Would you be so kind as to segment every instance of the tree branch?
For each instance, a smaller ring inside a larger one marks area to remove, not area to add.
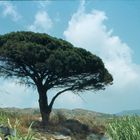
[[[52,99],[49,105],[50,108],[52,108],[52,107],[54,103],[54,102],[58,96],[65,92],[73,89],[73,85],[72,87],[65,89],[57,93]]]

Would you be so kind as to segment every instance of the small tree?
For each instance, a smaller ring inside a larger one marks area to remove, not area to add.
[[[14,32],[0,36],[0,72],[3,77],[18,78],[20,82],[21,82],[30,86],[32,85],[36,87],[39,95],[39,105],[43,123],[46,124],[49,120],[50,113],[52,110],[53,105],[57,97],[63,93],[67,91],[71,91],[76,93],[81,92],[88,90],[94,90],[92,91],[104,89],[106,85],[112,84],[113,79],[105,67],[101,59],[100,58],[81,48],[77,48],[68,42],[63,40],[52,37],[46,34],[35,33],[31,32],[27,32],[21,31],[23,32]],[[58,88],[62,90],[56,93],[50,102],[48,100],[48,96],[47,91],[53,88]]]

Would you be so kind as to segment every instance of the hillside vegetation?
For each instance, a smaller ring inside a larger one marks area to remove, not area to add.
[[[0,128],[2,126],[1,125],[11,127],[11,128],[16,130],[16,138],[12,136],[10,140],[56,140],[61,136],[66,136],[64,140],[139,140],[140,136],[140,117],[138,116],[127,116],[119,117],[117,116],[100,113],[95,112],[81,109],[67,110],[69,109],[56,109],[52,111],[50,123],[46,127],[42,126],[38,109],[34,109],[28,108],[29,109],[7,108],[1,109],[3,108],[0,109]],[[3,133],[0,133],[0,136],[3,137]]]
[[[9,126],[8,121],[9,118],[11,126],[15,126],[16,120],[18,120],[18,126],[16,126],[17,131],[19,136],[23,137],[27,136],[28,132],[28,129],[32,122],[33,122],[32,127],[32,131],[35,135],[36,138],[40,139],[45,140],[45,137],[48,140],[52,140],[53,136],[57,134],[61,134],[69,136],[73,140],[84,140],[86,139],[88,135],[93,134],[97,135],[99,138],[103,136],[105,132],[105,118],[109,117],[110,115],[80,109],[71,110],[63,109],[57,109],[52,112],[51,117],[50,124],[45,128],[42,126],[38,109],[29,109],[31,108],[26,109],[8,108],[3,108],[5,109],[0,109],[0,124],[2,124],[6,126]]]

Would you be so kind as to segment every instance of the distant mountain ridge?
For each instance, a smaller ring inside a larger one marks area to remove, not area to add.
[[[0,108],[0,111],[9,112],[9,113],[13,113],[22,114],[20,113],[27,114],[39,114],[40,113],[38,108],[24,108],[20,109],[22,108],[11,107],[8,107],[4,108]]]
[[[60,113],[66,116],[68,116],[68,118],[70,118],[74,116],[83,116],[90,117],[92,116],[101,118],[110,117],[111,115],[112,114],[107,114],[93,111],[89,110],[82,109],[78,108],[79,109],[71,109],[73,110],[67,109],[53,109],[52,114],[55,114]],[[26,114],[40,114],[40,112],[38,108],[24,108],[22,109],[18,108],[13,107],[9,108],[0,108],[0,111],[10,112],[12,113],[23,114],[21,113]]]
[[[114,115],[117,116],[133,115],[140,115],[140,109],[134,110],[125,110],[115,114],[100,113],[100,112],[93,111],[79,108],[73,109],[72,110],[68,109],[60,108],[62,109],[53,109],[52,113],[56,113],[55,114],[59,112],[60,114],[60,112],[65,115],[69,116],[82,115],[86,115],[88,117],[92,116],[99,117],[110,117]],[[8,108],[9,107],[5,108],[0,108],[0,111],[2,111],[2,110],[6,112],[9,112],[21,114],[21,113],[26,114],[40,114],[40,112],[38,108],[25,108],[21,109],[21,108],[12,107]]]
[[[131,115],[139,115],[140,117],[140,109],[136,109],[138,110],[127,110],[117,113],[116,115],[120,116]]]

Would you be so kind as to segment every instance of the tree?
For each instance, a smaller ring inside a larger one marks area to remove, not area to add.
[[[30,86],[32,85],[36,87],[39,97],[39,102],[40,112],[42,117],[42,121],[44,124],[48,123],[50,114],[52,110],[53,105],[57,97],[63,93],[67,91],[71,91],[75,93],[82,92],[88,90],[100,90],[105,89],[106,86],[112,84],[113,79],[111,75],[105,67],[101,59],[95,55],[89,52],[84,49],[75,47],[73,45],[66,41],[52,37],[46,34],[27,32],[22,31],[20,32],[14,32],[3,35],[0,35],[0,72],[1,76],[11,78],[18,78],[20,82]],[[47,91],[53,88],[57,88],[61,89],[58,93],[57,92],[50,102],[48,100],[48,95]]]

